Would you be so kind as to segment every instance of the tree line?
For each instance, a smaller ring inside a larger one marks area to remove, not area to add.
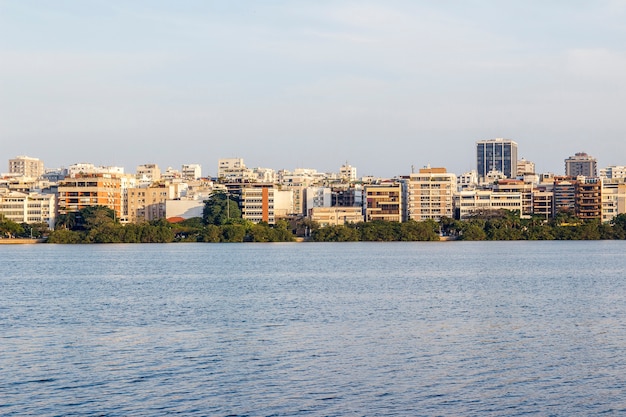
[[[292,242],[295,238],[286,221],[278,221],[274,226],[263,223],[256,224],[242,218],[237,203],[224,194],[218,193],[205,202],[202,217],[191,218],[178,223],[170,223],[164,219],[141,223],[121,224],[116,218],[114,211],[105,206],[86,207],[76,212],[59,215],[56,222],[55,229],[48,234],[48,243],[154,243],[189,242]]]
[[[37,224],[16,223],[0,215],[0,237],[14,238],[25,237],[46,237],[49,243],[154,243],[187,242],[287,242],[295,240],[295,231],[287,221],[279,219],[274,226],[263,223],[253,223],[242,218],[237,202],[225,194],[217,194],[205,202],[202,216],[172,224],[163,219],[149,222],[122,225],[116,218],[114,211],[104,206],[86,207],[79,211],[58,216],[54,230],[50,231],[45,223]],[[300,221],[297,227],[311,241],[320,242],[373,241],[437,241],[441,236],[455,240],[597,240],[626,239],[626,214],[620,214],[609,223],[603,223],[598,220],[583,221],[568,213],[561,213],[552,219],[533,217],[524,220],[514,213],[502,210],[482,213],[463,221],[444,217],[438,222],[432,220],[424,221],[391,222],[375,221],[322,227],[308,218]]]

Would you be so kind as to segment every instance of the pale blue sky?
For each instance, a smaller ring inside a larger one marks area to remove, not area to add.
[[[626,163],[626,1],[446,1],[232,1],[0,0],[0,163],[6,166],[8,159],[21,154],[42,158],[48,168],[80,162],[123,166],[132,173],[138,164],[155,162],[163,167],[200,162],[204,173],[215,175],[218,158],[244,157],[247,165],[289,169],[304,167],[335,172],[346,160],[357,168],[359,175],[395,176],[409,173],[412,166],[444,166],[456,174],[475,168],[475,140],[503,137],[518,141],[519,156],[536,162],[538,171],[563,172],[563,159],[582,150],[597,158],[601,167]]]

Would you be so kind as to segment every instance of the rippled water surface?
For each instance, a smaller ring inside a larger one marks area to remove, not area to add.
[[[83,245],[3,245],[0,250],[0,415],[114,415],[306,416],[557,415],[625,415],[626,407],[626,242],[448,242],[434,243]]]

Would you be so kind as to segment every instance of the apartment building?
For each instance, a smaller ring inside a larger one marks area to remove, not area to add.
[[[183,164],[181,170],[181,174],[183,179],[190,180],[196,180],[200,178],[201,178],[202,174],[201,165],[197,164]]]
[[[151,183],[159,181],[161,178],[161,171],[157,164],[145,164],[137,166],[136,171],[136,179],[142,183],[152,184]]]
[[[523,158],[517,162],[517,172],[516,174],[518,177],[523,176],[529,174],[535,174],[535,165],[533,162],[529,161],[524,158]]]
[[[334,225],[343,225],[349,223],[357,223],[365,221],[361,207],[314,207],[309,210],[309,218],[317,223],[322,227]]]
[[[533,184],[522,181],[524,180],[508,179],[503,179],[494,184],[493,189],[495,192],[510,193],[516,193],[522,195],[522,217],[529,218],[533,213]]]
[[[617,177],[619,178],[606,178],[602,180],[602,222],[610,222],[619,214],[626,214],[626,179]]]
[[[578,218],[582,220],[597,219],[602,219],[602,181],[598,178],[580,178],[575,185],[575,213]]]
[[[70,177],[83,174],[103,174],[120,175],[124,175],[124,168],[116,166],[96,166],[90,163],[78,163],[70,165],[67,169],[68,173]]]
[[[554,205],[554,193],[550,191],[543,187],[533,189],[532,194],[532,215],[539,216],[546,220],[551,219],[554,215],[553,209]]]
[[[72,177],[68,177],[58,183],[58,209],[60,214],[64,214],[81,210],[82,208],[99,205],[108,207],[114,211],[118,219],[123,217],[122,188],[122,180],[119,175],[103,173],[85,173],[83,174],[76,174]]]
[[[34,178],[38,178],[44,174],[44,163],[39,159],[26,156],[18,156],[12,159],[9,159],[9,174],[16,174],[20,176]]]
[[[566,159],[565,160],[565,175],[572,177],[582,176],[589,177],[597,177],[597,160],[586,153],[580,152]]]
[[[388,221],[401,222],[403,219],[403,205],[402,198],[403,192],[401,184],[396,182],[390,182],[376,185],[369,185],[365,187],[366,206],[365,207],[365,221]]]
[[[54,228],[56,217],[56,196],[53,194],[43,194],[32,192],[27,193],[5,190],[0,190],[0,213],[7,219],[19,223],[26,223],[30,224],[39,223],[46,223],[50,229]]]
[[[600,177],[604,178],[613,179],[626,178],[626,166],[610,166],[600,170]]]
[[[304,198],[305,204],[303,209],[305,213],[309,213],[311,209],[315,208],[324,207],[332,207],[332,190],[328,187],[308,187],[304,189]]]
[[[438,221],[442,217],[453,218],[453,197],[457,187],[457,179],[455,174],[447,172],[445,168],[428,168],[419,169],[419,173],[411,173],[405,181],[405,189],[406,213],[404,217],[406,219],[419,221],[434,220]]]
[[[353,182],[357,180],[357,169],[346,162],[345,164],[340,167],[339,175],[342,181],[349,182]]]
[[[248,184],[240,189],[239,201],[242,217],[255,223],[264,222],[270,224],[275,224],[274,199],[274,193],[277,189],[271,184]]]
[[[243,158],[225,158],[218,160],[218,167],[217,176],[218,180],[224,183],[233,182],[256,182],[256,176],[253,170],[247,168]]]
[[[553,211],[554,215],[565,212],[573,214],[575,213],[576,199],[576,184],[577,182],[575,178],[564,176],[553,176],[553,198],[554,206]]]
[[[128,210],[128,222],[134,223],[157,220],[162,218],[166,218],[166,201],[175,198],[175,190],[173,185],[160,185],[155,187],[139,188],[131,188],[127,190],[128,200],[127,204]]]
[[[521,217],[522,209],[522,197],[521,193],[507,192],[497,192],[490,190],[465,190],[457,193],[454,198],[455,219],[465,220],[477,215],[484,215],[494,211],[503,210],[514,212]]]
[[[341,185],[336,185],[331,188],[331,206],[336,207],[358,207],[362,210],[364,195],[363,186],[359,184],[355,185],[349,184],[339,184]]]

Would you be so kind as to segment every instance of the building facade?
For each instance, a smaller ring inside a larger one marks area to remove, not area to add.
[[[619,214],[626,214],[626,182],[623,178],[602,179],[602,222],[610,222]]]
[[[119,220],[123,215],[122,192],[122,181],[120,176],[112,174],[93,174],[77,174],[73,177],[68,177],[61,181],[58,186],[58,209],[60,214],[65,214],[78,211],[86,207],[95,206],[106,206],[114,211]]]
[[[491,190],[469,190],[458,192],[454,198],[455,218],[461,220],[465,220],[475,216],[487,215],[492,212],[501,210],[505,210],[513,212],[520,216],[522,212],[522,197],[520,193],[499,192],[495,192]]]
[[[14,158],[9,160],[9,173],[32,178],[38,178],[44,174],[44,163],[39,159],[26,156],[18,156]]]
[[[39,223],[46,223],[50,229],[54,228],[56,217],[56,196],[53,194],[48,194],[14,192],[8,191],[0,192],[0,213],[7,219],[17,223],[26,223],[30,224]]]
[[[137,166],[136,171],[136,176],[137,180],[141,182],[150,184],[159,181],[161,178],[161,171],[157,164],[145,164]]]
[[[516,193],[522,195],[522,217],[530,217],[533,213],[533,184],[524,182],[523,180],[509,179],[500,180],[494,185],[493,190],[497,192],[508,193]]]
[[[163,185],[158,187],[136,188],[129,188],[127,192],[128,222],[133,223],[137,223],[147,221],[154,221],[162,218],[166,218],[166,201],[174,198],[175,194],[174,187],[170,185]]]
[[[275,187],[270,184],[250,184],[241,188],[239,198],[239,205],[241,210],[242,218],[249,220],[255,223],[264,222],[268,224],[275,224],[274,197]]]
[[[582,176],[589,177],[597,177],[597,160],[594,158],[583,152],[580,152],[566,159],[565,160],[565,175],[572,177]]]
[[[357,223],[365,221],[361,207],[315,207],[309,210],[309,218],[317,223],[322,227],[335,225],[344,225],[348,223]]]
[[[495,139],[483,140],[476,142],[476,152],[477,170],[479,178],[486,178],[490,172],[494,171],[501,172],[507,178],[515,178],[517,174],[517,160],[518,146],[516,142],[508,139],[497,138]]]
[[[575,213],[578,218],[582,220],[598,219],[598,220],[602,218],[602,182],[597,178],[585,178],[576,182],[575,187]]]
[[[453,198],[457,185],[457,179],[455,174],[448,173],[445,168],[423,168],[416,174],[410,174],[405,183],[406,185],[405,190],[406,212],[405,219],[418,221],[433,220],[437,221],[443,217],[453,218]]]
[[[369,185],[365,187],[365,195],[366,199],[365,216],[365,221],[387,221],[400,222],[403,220],[402,185],[394,182],[385,184],[373,185]]]
[[[202,165],[196,164],[183,164],[181,170],[182,179],[183,178],[189,180],[194,180],[198,179],[202,177],[201,166]]]

